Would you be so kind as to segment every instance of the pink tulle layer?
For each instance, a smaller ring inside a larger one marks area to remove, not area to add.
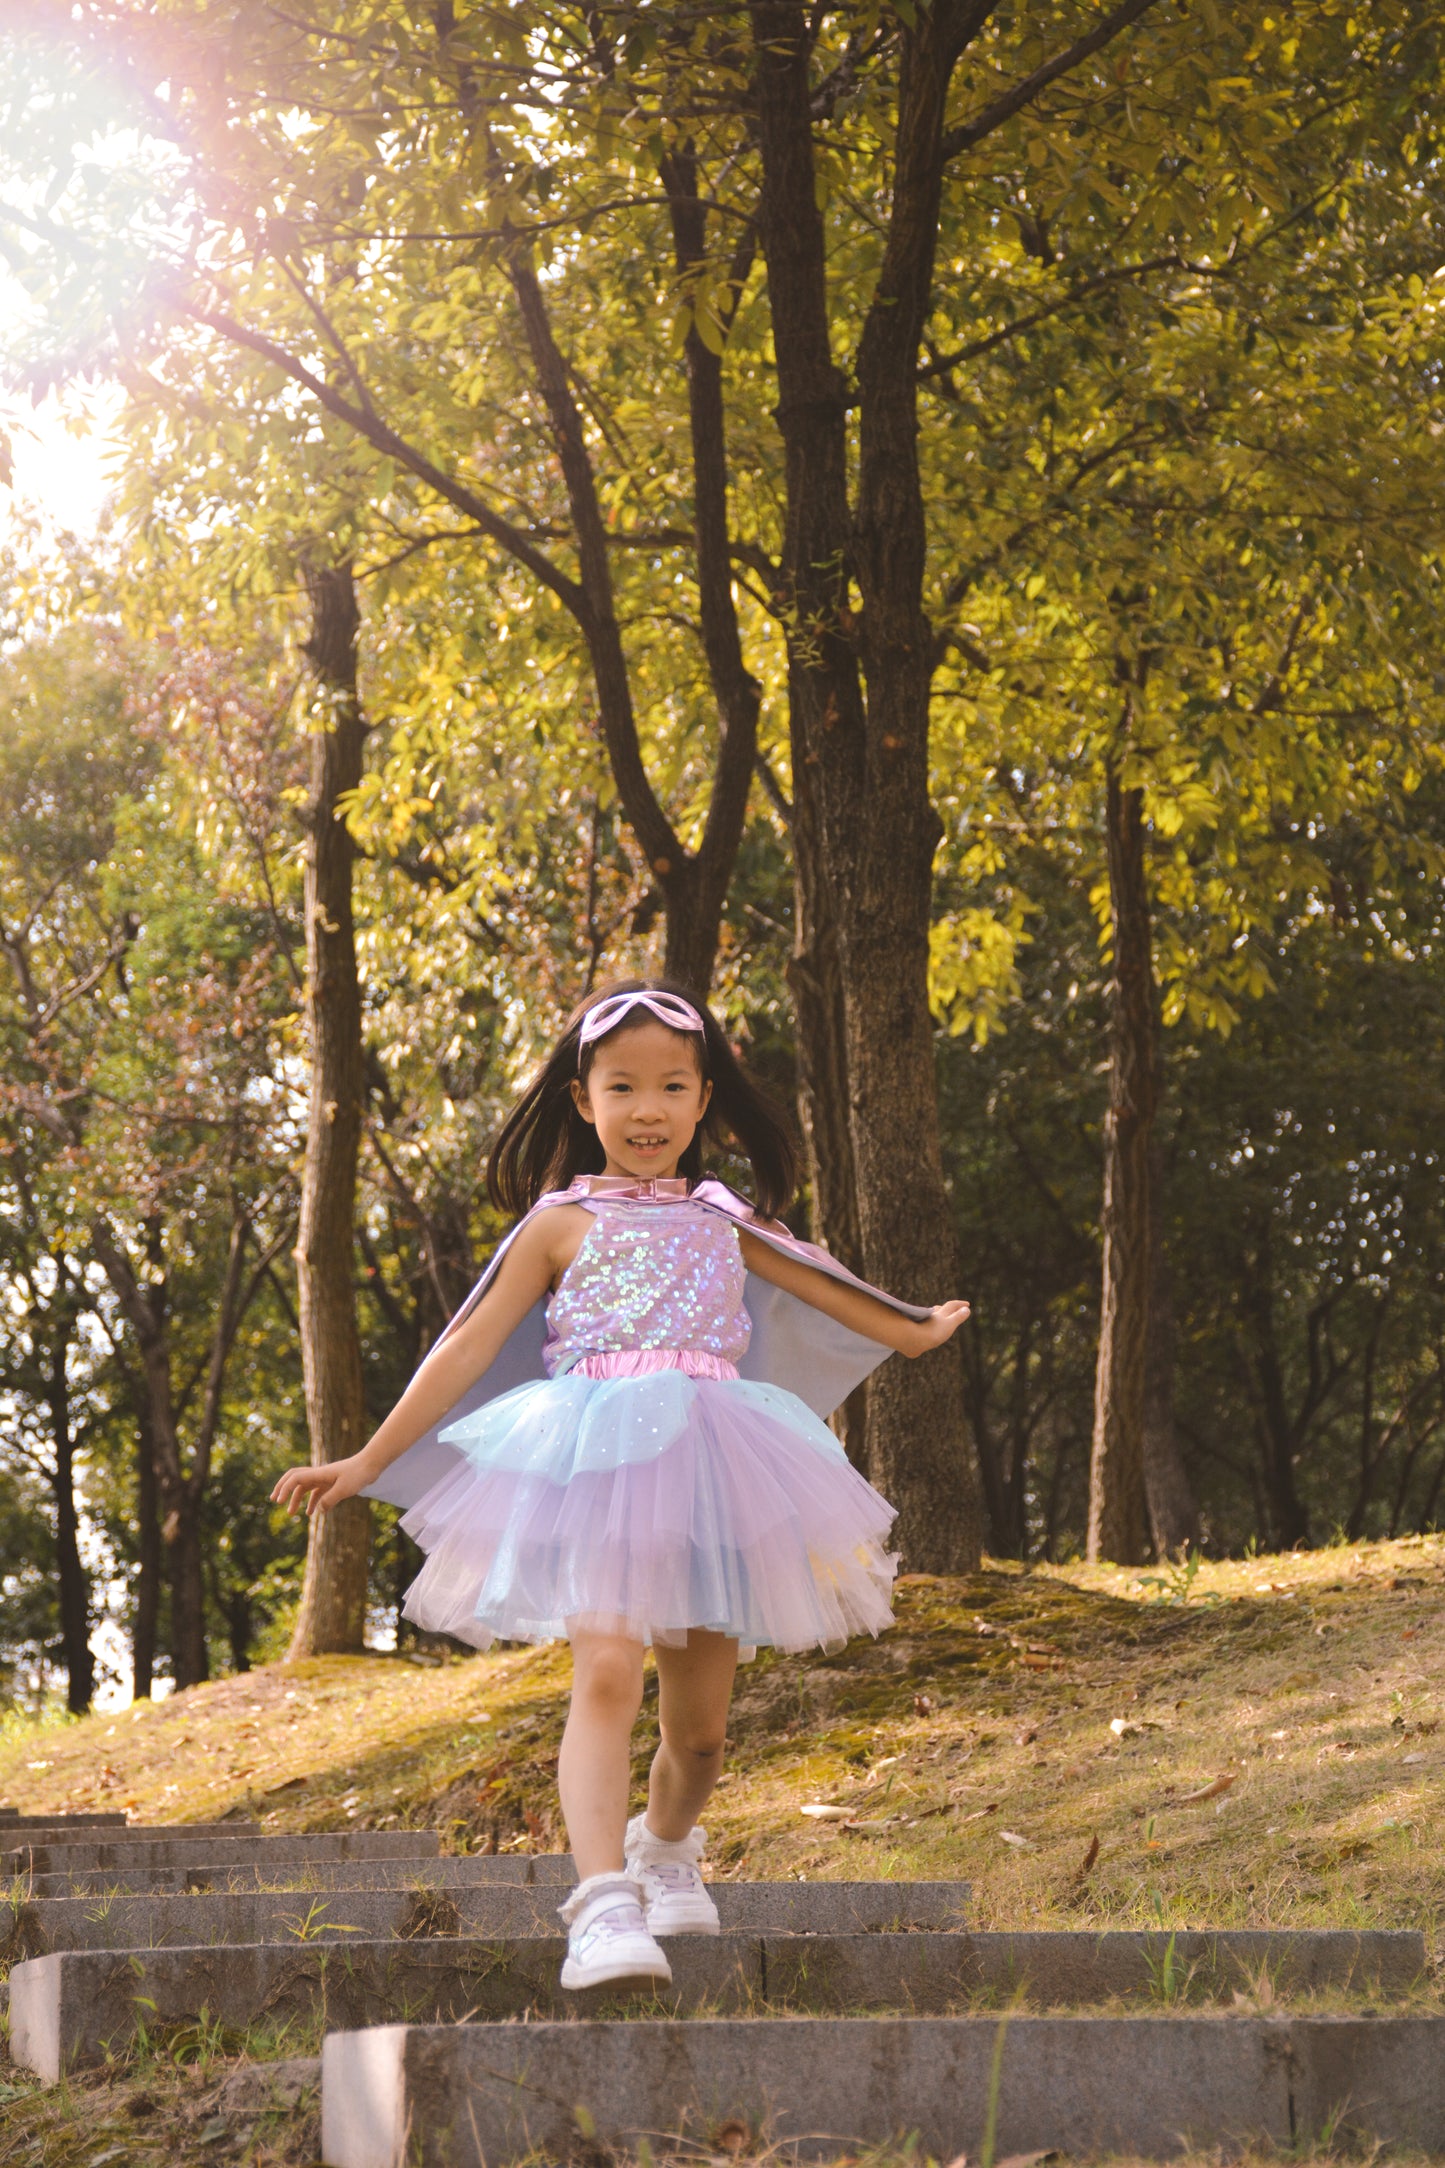
[[[403,1606],[416,1624],[484,1647],[497,1637],[541,1642],[582,1626],[654,1643],[680,1645],[694,1627],[785,1650],[839,1647],[860,1630],[875,1634],[891,1623],[890,1592],[897,1561],[882,1548],[895,1512],[849,1464],[836,1439],[802,1403],[778,1388],[705,1379],[608,1379],[589,1386],[573,1372],[565,1382],[572,1408],[564,1425],[546,1385],[520,1387],[468,1421],[480,1434],[457,1439],[468,1457],[409,1510],[402,1524],[429,1555]],[[651,1413],[657,1416],[657,1449],[599,1466],[598,1430],[636,1437]],[[546,1432],[524,1455],[520,1445]]]

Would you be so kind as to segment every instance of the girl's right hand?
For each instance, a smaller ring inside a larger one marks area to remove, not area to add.
[[[291,1516],[303,1509],[308,1516],[325,1512],[358,1493],[372,1475],[363,1465],[361,1455],[353,1455],[330,1463],[291,1468],[280,1477],[271,1494],[272,1502],[284,1505]]]

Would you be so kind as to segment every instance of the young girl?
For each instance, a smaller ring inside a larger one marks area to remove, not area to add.
[[[658,1935],[718,1932],[718,1917],[699,1870],[705,1836],[696,1820],[718,1779],[736,1661],[757,1646],[838,1648],[851,1633],[888,1626],[894,1561],[882,1547],[895,1512],[852,1467],[823,1419],[891,1349],[917,1356],[944,1343],[969,1312],[962,1301],[919,1310],[872,1291],[776,1221],[795,1187],[795,1153],[784,1119],[746,1075],[708,1010],[666,983],[626,981],[585,1002],[505,1124],[487,1169],[492,1198],[523,1217],[371,1442],[351,1458],[287,1471],[272,1494],[292,1510],[323,1511],[362,1491],[411,1508],[402,1523],[429,1555],[404,1605],[417,1624],[471,1641],[570,1639],[575,1681],[559,1759],[559,1792],[579,1882],[561,1912],[570,1934],[562,1986],[671,1979]],[[658,1666],[660,1734],[645,1814],[627,1820],[631,1745],[649,1643]],[[702,1174],[701,1141],[729,1136],[752,1163],[757,1208]]]

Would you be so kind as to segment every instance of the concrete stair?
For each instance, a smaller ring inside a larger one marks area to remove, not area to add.
[[[77,1896],[118,1897],[127,1894],[188,1894],[222,1892],[408,1888],[419,1879],[435,1885],[499,1885],[556,1889],[555,1902],[560,1902],[562,1889],[576,1878],[558,1854],[541,1857],[514,1855],[443,1857],[431,1853],[388,1858],[317,1858],[313,1853],[297,1863],[286,1858],[246,1862],[201,1862],[193,1865],[94,1869],[24,1874],[13,1878],[29,1898],[40,1900]],[[556,1871],[560,1861],[567,1869],[565,1875]]]
[[[167,1946],[260,1943],[346,1938],[415,1938],[420,1935],[501,1938],[559,1936],[559,1886],[476,1877],[442,1880],[435,1870],[493,1864],[470,1861],[384,1862],[393,1886],[377,1886],[374,1879],[350,1888],[257,1890],[184,1895],[52,1896],[0,1905],[0,1955],[12,1961],[57,1951],[155,1949]],[[747,1933],[875,1934],[885,1930],[947,1929],[963,1923],[957,1884],[791,1884],[721,1884],[717,1896],[724,1929]]]
[[[923,2151],[944,2159],[982,2149],[991,2113],[994,2152],[1111,2150],[1162,2158],[1184,2143],[1294,2145],[1338,2123],[1363,2141],[1445,2149],[1445,2020],[1425,2005],[1426,1947],[1416,1932],[971,1933],[962,1883],[719,1883],[722,1935],[672,1941],[673,1985],[647,1998],[560,1995],[558,1901],[575,1876],[566,1856],[441,1858],[435,1832],[237,1835],[237,1824],[72,1832],[11,1849],[0,1827],[15,1884],[1,1916],[13,2060],[47,2080],[130,2052],[139,2034],[207,2022],[300,2070],[322,2034],[323,2155],[330,2168],[497,2168],[531,2153],[558,2159],[593,2143],[622,2149],[673,2131],[703,2142],[728,2119],[807,2156],[856,2151],[916,2134]],[[1312,2012],[1311,1997],[1349,2008],[1352,2017]]]
[[[914,2159],[999,2158],[1044,2152],[1160,2159],[1192,2146],[1224,2154],[1268,2142],[1297,2159],[1315,2135],[1437,2150],[1445,2136],[1445,2020],[1429,2017],[1374,2018],[1219,2016],[1183,2012],[1147,2015],[836,2018],[387,2027],[328,2035],[322,2057],[322,2159],[333,2168],[489,2168],[527,2158],[554,2161],[647,2138],[655,2157],[669,2133],[687,2132],[690,2158],[722,2158],[708,2144],[726,2121],[757,2140],[826,2160],[911,2136]]]
[[[184,1825],[160,1831],[125,1831],[112,1838],[51,1838],[0,1852],[0,1875],[89,1872],[133,1868],[293,1864],[299,1861],[354,1861],[438,1856],[441,1842],[435,1832],[392,1832],[350,1831],[298,1836],[237,1833],[237,1824]]]
[[[68,1829],[88,1829],[126,1826],[128,1817],[122,1812],[95,1812],[72,1814],[24,1815],[15,1807],[2,1807],[0,1811],[0,1835],[11,1832],[28,1832],[37,1828],[60,1833]]]
[[[49,2080],[124,2049],[138,2027],[192,2023],[204,2008],[211,2021],[238,2032],[262,2020],[306,2032],[314,2021],[347,2028],[383,2024],[402,2014],[421,2024],[635,2013],[637,2001],[611,1990],[565,1997],[557,1986],[561,1938],[436,1935],[299,1943],[294,1932],[284,1941],[199,1947],[61,1951],[17,1965],[11,1975],[10,2022],[13,2059]],[[674,1982],[647,1998],[656,2016],[822,2012],[949,2013],[981,1999],[1000,2007],[1019,1995],[1044,2006],[1148,1997],[1169,1941],[1167,1935],[1069,1936],[1067,1951],[1050,1948],[1050,1937],[949,1933],[824,1934],[795,1932],[680,1938],[669,1947]],[[1385,1938],[1340,1935],[1319,1949],[1288,1935],[1190,1937],[1199,1993],[1227,1997],[1265,1967],[1297,1993],[1330,1988],[1376,1995],[1406,1987],[1424,1969],[1424,1943],[1414,1934]]]

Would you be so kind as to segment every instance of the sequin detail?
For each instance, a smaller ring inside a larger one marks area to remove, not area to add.
[[[743,1300],[746,1275],[735,1226],[701,1205],[670,1204],[665,1212],[603,1199],[592,1202],[594,1221],[549,1305],[544,1365],[553,1378],[588,1354],[641,1349],[694,1349],[735,1365],[747,1349],[752,1327]]]

